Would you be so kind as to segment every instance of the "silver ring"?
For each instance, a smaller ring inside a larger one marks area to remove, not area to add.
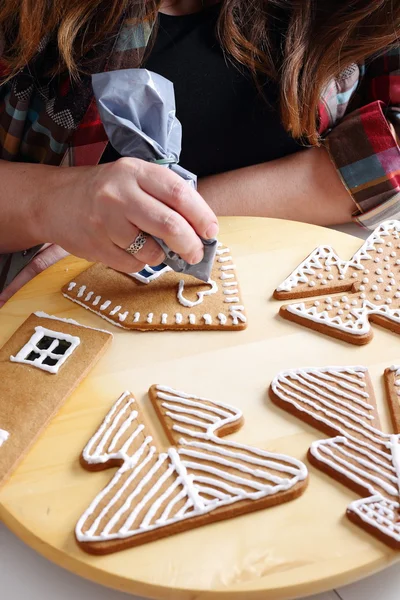
[[[126,250],[129,254],[134,255],[140,251],[144,246],[148,238],[148,236],[145,232],[141,231],[140,231],[135,239]]]

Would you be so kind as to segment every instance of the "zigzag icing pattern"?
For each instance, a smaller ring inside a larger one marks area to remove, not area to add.
[[[271,384],[272,398],[282,407],[304,420],[323,430],[336,434],[333,438],[315,441],[311,446],[309,452],[313,462],[351,488],[370,495],[368,498],[352,502],[348,508],[348,514],[351,519],[368,526],[382,540],[400,550],[400,523],[398,519],[400,490],[400,435],[386,434],[374,426],[375,402],[365,382],[367,371],[366,367],[356,366],[354,367],[333,367],[291,370],[279,373]]]
[[[276,290],[275,295],[283,300],[286,291],[291,297],[303,297],[333,293],[342,289],[342,295],[313,301],[308,301],[287,305],[284,310],[298,318],[306,325],[308,321],[355,336],[367,335],[370,331],[369,320],[375,316],[385,319],[379,323],[393,330],[400,329],[400,222],[393,220],[381,224],[371,235],[349,261],[342,261],[330,247],[322,246],[313,251]]]
[[[121,396],[83,452],[83,460],[89,465],[99,465],[119,461],[122,465],[109,484],[95,499],[79,520],[76,529],[76,536],[79,542],[99,542],[137,537],[142,534],[188,520],[243,501],[253,502],[292,489],[297,483],[307,480],[307,470],[304,464],[292,457],[221,439],[216,433],[239,428],[243,413],[234,407],[157,385],[155,390],[158,412],[176,445],[163,452],[158,451],[153,439],[146,431],[145,425],[138,420],[139,408],[130,393],[126,392]]]

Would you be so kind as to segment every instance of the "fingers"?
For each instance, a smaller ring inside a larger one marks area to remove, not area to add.
[[[197,235],[207,239],[215,238],[219,231],[217,217],[198,192],[181,177],[172,171],[162,166],[150,163],[145,163],[139,167],[137,174],[137,182],[143,191],[164,203],[179,214],[191,224]]]
[[[143,269],[146,263],[136,257],[131,255],[125,250],[110,242],[103,245],[96,253],[95,260],[103,263],[107,266],[115,270],[128,274],[137,272]]]
[[[199,237],[193,228],[180,214],[169,207],[138,188],[135,194],[135,204],[128,208],[128,217],[137,227],[146,232],[163,240],[168,246],[172,250],[178,254],[190,264],[196,264],[202,260],[204,252],[202,243]]]
[[[117,246],[124,250],[132,244],[140,233],[139,229],[128,221],[124,220],[119,226],[120,227],[115,226],[112,231],[109,231],[109,236],[116,246]],[[162,249],[157,242],[150,237],[148,237],[142,249],[137,252],[134,256],[139,262],[153,266],[162,263],[165,258],[165,255]]]
[[[42,251],[35,256],[32,260],[15,278],[9,285],[0,295],[0,307],[4,305],[16,292],[37,275],[69,254],[67,251],[56,245],[47,245]]]

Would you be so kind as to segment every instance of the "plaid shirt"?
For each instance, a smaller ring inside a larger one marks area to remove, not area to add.
[[[360,65],[352,65],[326,87],[320,101],[319,110],[319,132],[341,179],[355,202],[354,220],[364,227],[372,229],[383,220],[390,218],[400,218],[400,153],[398,141],[400,137],[400,47],[389,51]],[[90,75],[84,76],[80,84],[72,84],[68,77],[58,78],[56,88],[53,81],[39,85],[33,80],[31,66],[0,88],[0,158],[5,159],[65,166],[96,165],[100,160],[108,141],[98,115],[90,84]],[[151,24],[135,24],[128,20],[122,23],[118,33],[107,42],[106,51],[107,61],[94,63],[93,71],[140,67],[152,29]],[[0,290],[12,280],[20,269],[33,257],[37,249],[0,256]],[[39,50],[35,72],[40,72],[41,58],[46,52],[45,42]],[[6,73],[0,62],[0,77]],[[0,35],[0,56],[2,44]]]

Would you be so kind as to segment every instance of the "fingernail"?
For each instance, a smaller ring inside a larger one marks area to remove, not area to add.
[[[205,236],[206,239],[210,239],[216,237],[219,231],[219,227],[217,223],[214,223],[210,225],[206,231]]]
[[[201,249],[193,255],[194,256],[190,259],[189,263],[195,265],[193,264],[197,264],[201,262],[204,256],[204,252],[203,249]]]

